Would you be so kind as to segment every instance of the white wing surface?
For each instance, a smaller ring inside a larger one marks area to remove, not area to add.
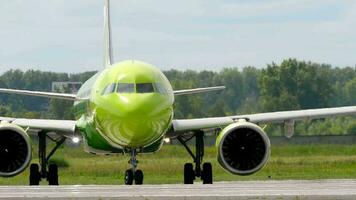
[[[199,93],[214,91],[221,90],[225,89],[225,86],[217,86],[215,87],[200,88],[192,89],[180,90],[174,91],[174,95],[176,96],[183,95]]]
[[[0,93],[15,94],[31,96],[42,97],[58,99],[69,100],[76,101],[74,100],[79,100],[75,94],[56,93],[48,92],[32,91],[26,90],[22,90],[8,89],[0,88]]]
[[[0,121],[1,123],[5,122],[17,125],[25,129],[27,129],[31,132],[40,132],[38,131],[54,132],[59,135],[61,135],[69,137],[73,136],[76,132],[76,121],[66,120],[55,120],[33,119],[28,119],[12,118],[0,117]]]
[[[246,115],[242,115],[223,117],[210,118],[190,119],[177,120],[173,120],[173,128],[174,132],[185,131],[214,128],[219,127],[223,127],[242,119],[254,123],[266,123],[264,124],[273,123],[281,123],[291,121],[318,119],[337,116],[347,116],[356,115],[356,106],[350,106],[348,107],[341,107],[331,108],[315,109],[303,110],[289,111],[275,112],[254,114]]]

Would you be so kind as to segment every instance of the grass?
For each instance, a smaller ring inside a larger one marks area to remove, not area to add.
[[[265,168],[253,175],[249,176],[236,176],[224,171],[217,162],[215,146],[206,148],[205,161],[212,162],[214,171],[214,181],[251,180],[259,180],[304,179],[322,179],[345,178],[356,178],[356,146],[348,145],[288,145],[283,146],[273,146],[270,160]],[[59,162],[60,184],[123,184],[124,172],[129,167],[128,160],[128,156],[124,155],[102,156],[97,156],[89,154],[83,152],[81,148],[60,148],[53,158],[53,161]],[[175,183],[181,183],[184,163],[192,161],[182,146],[167,146],[160,151],[154,154],[139,155],[139,168],[143,170],[145,174],[145,178],[144,183],[150,184]],[[0,178],[0,185],[28,185],[28,168],[25,172],[18,176],[11,178]],[[38,162],[37,155],[34,155],[34,162]],[[44,180],[42,184],[46,184]]]

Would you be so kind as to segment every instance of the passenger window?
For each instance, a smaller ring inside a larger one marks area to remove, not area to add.
[[[114,83],[110,84],[104,88],[103,93],[102,91],[102,95],[107,95],[112,93],[116,91],[115,90],[116,85],[117,84]]]
[[[135,85],[130,83],[118,83],[118,85],[117,92],[120,93],[134,93],[135,91]]]
[[[154,93],[154,88],[152,83],[139,83],[141,84],[136,84],[136,87],[137,93]]]

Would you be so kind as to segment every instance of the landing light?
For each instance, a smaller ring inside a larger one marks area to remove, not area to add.
[[[73,137],[72,140],[72,142],[77,144],[77,143],[81,142],[80,141],[79,137]]]
[[[165,138],[164,141],[166,143],[170,143],[171,142],[170,138]]]

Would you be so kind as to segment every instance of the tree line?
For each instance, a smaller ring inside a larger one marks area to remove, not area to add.
[[[289,110],[356,105],[356,67],[334,67],[330,65],[288,59],[279,64],[273,63],[262,69],[248,66],[241,69],[234,67],[223,68],[219,71],[199,71],[189,70],[183,71],[173,70],[163,71],[170,81],[174,89],[183,89],[224,85],[226,89],[222,91],[176,97],[175,110],[175,118],[188,118],[220,116]],[[73,115],[71,111],[72,102],[57,100],[50,100],[41,98],[0,94],[0,116],[39,118],[72,119]],[[83,82],[92,76],[95,72],[88,72],[76,74],[45,72],[34,70],[25,71],[15,70],[10,70],[0,76],[0,88],[24,89],[28,90],[51,91],[52,82],[61,81],[76,81]],[[354,117],[343,117],[335,119],[318,120],[314,122],[303,122],[297,123],[296,134],[356,134],[356,123]],[[278,135],[283,133],[279,125],[272,125],[267,128],[272,135]]]

